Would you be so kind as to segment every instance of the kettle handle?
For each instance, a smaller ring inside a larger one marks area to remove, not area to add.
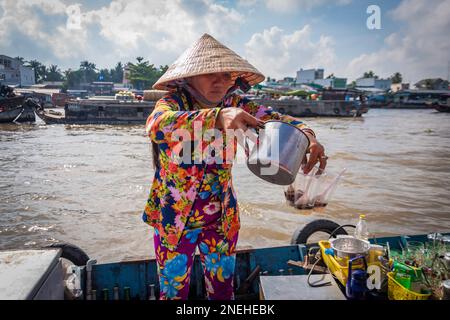
[[[348,273],[348,277],[350,278],[352,270],[352,266],[353,262],[357,260],[362,259],[364,264],[365,269],[367,270],[368,267],[367,262],[365,256],[360,255],[349,260],[348,265],[349,266]]]

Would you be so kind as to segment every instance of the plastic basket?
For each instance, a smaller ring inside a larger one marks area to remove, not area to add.
[[[342,285],[346,286],[347,281],[348,277],[348,259],[337,259],[333,256],[325,253],[325,249],[331,248],[330,241],[319,241],[319,245],[321,250],[322,259],[332,274],[339,280]],[[360,269],[363,267],[363,263],[354,263],[351,269]],[[372,263],[368,261],[368,265],[381,265],[378,263]]]
[[[388,275],[388,299],[391,300],[427,300],[431,296],[431,292],[430,294],[425,294],[417,293],[413,291],[407,289],[395,280],[394,276],[394,272],[390,272],[386,275]]]

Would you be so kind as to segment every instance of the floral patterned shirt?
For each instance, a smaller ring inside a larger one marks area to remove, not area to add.
[[[195,127],[204,134],[210,129],[214,129],[217,116],[221,108],[241,108],[252,115],[264,121],[271,120],[280,120],[294,125],[303,130],[307,129],[313,133],[303,122],[293,117],[281,114],[236,94],[229,96],[216,107],[208,109],[202,109],[197,101],[192,100],[193,110],[189,110],[187,97],[182,93],[174,92],[168,94],[157,102],[153,111],[148,118],[146,124],[146,131],[152,142],[157,144],[159,151],[158,165],[156,170],[148,199],[143,214],[143,220],[158,230],[163,245],[170,249],[175,250],[181,237],[191,213],[195,199],[200,198],[206,199],[212,192],[219,199],[222,230],[226,238],[230,239],[238,232],[240,225],[237,202],[231,176],[232,162],[227,159],[222,163],[214,164],[214,174],[206,173],[207,164],[203,161],[199,163],[193,163],[175,162],[173,157],[180,145],[180,140],[174,139],[174,132],[179,129],[183,129],[190,134],[191,141],[195,142]],[[237,144],[234,139],[234,153],[230,156],[235,157]],[[207,147],[201,142],[201,152]],[[226,148],[226,137],[222,142]]]

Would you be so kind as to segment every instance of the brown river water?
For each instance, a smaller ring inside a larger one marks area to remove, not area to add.
[[[115,261],[125,258],[147,258],[153,255],[152,228],[142,222],[141,217],[153,175],[149,142],[142,126],[107,126],[46,125],[39,121],[34,124],[0,124],[0,249],[32,248],[58,241],[70,242],[80,247],[100,262]],[[316,132],[329,157],[329,172],[338,172],[344,168],[348,168],[329,205],[323,209],[299,210],[286,204],[282,187],[266,183],[252,174],[241,160],[233,168],[234,182],[241,212],[241,227],[238,248],[276,246],[289,244],[293,232],[307,222],[319,218],[330,219],[338,223],[355,223],[361,213],[366,213],[370,232],[375,236],[450,231],[450,115],[428,110],[396,110],[372,109],[361,118],[310,118],[304,119]],[[243,151],[239,150],[238,159],[243,159]]]

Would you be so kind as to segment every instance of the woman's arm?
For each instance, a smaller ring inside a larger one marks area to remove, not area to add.
[[[314,166],[319,160],[320,164],[319,168],[325,169],[327,162],[327,158],[325,155],[324,147],[317,141],[315,132],[303,122],[296,118],[288,115],[282,114],[262,105],[260,105],[249,99],[237,95],[232,99],[237,99],[237,102],[234,101],[236,106],[249,113],[258,119],[265,121],[272,120],[279,120],[294,125],[303,131],[308,137],[310,141],[309,153],[310,153],[309,159],[303,170],[306,173],[310,172]]]
[[[249,113],[258,119],[265,121],[272,120],[278,120],[289,123],[296,126],[307,134],[315,137],[314,131],[307,126],[307,124],[298,119],[294,117],[277,112],[265,106],[256,103],[247,98],[243,98],[238,96],[239,102],[238,100],[237,106],[241,108],[245,111]]]
[[[174,131],[178,129],[182,129],[186,130],[191,134],[191,138],[193,138],[194,132],[194,128],[201,128],[203,134],[206,130],[215,128],[216,120],[220,108],[203,109],[194,111],[179,111],[179,106],[177,101],[167,96],[157,102],[153,111],[148,118],[146,124],[146,131],[152,141],[158,144],[163,143],[167,143],[171,141],[171,136]]]

